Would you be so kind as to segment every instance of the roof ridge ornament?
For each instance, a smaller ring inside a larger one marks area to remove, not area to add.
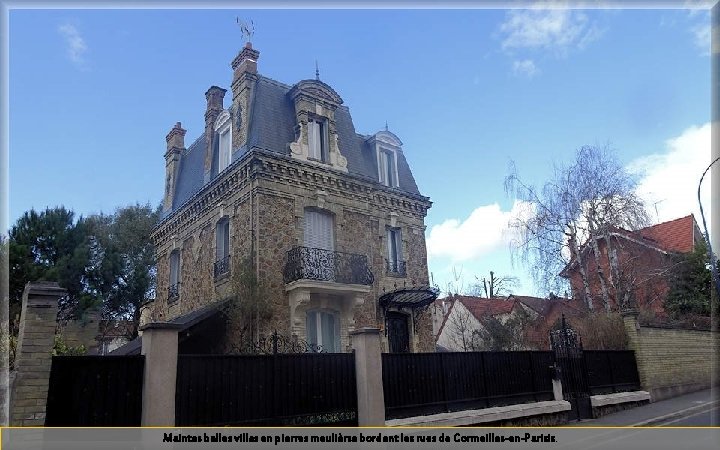
[[[317,58],[315,61],[315,72],[316,80],[319,81],[320,81],[320,79],[319,68]]]
[[[249,23],[236,17],[236,24],[240,27],[242,35],[245,38],[246,42],[251,42],[255,32],[254,22],[250,19]]]

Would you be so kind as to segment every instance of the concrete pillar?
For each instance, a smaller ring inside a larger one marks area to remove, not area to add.
[[[175,426],[175,400],[177,367],[178,349],[178,332],[181,326],[177,324],[163,322],[159,323],[155,322],[143,326],[141,354],[145,355],[142,406],[142,426]]]
[[[350,333],[355,356],[356,378],[358,403],[358,426],[385,426],[385,415],[384,392],[383,388],[380,329],[373,327],[364,327]]]
[[[12,387],[10,403],[10,425],[15,426],[43,426],[45,421],[47,399],[58,308],[58,299],[68,293],[55,282],[27,283],[23,294],[21,315],[15,364],[15,377]]]

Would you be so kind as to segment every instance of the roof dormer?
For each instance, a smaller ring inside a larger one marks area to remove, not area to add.
[[[385,129],[368,138],[369,145],[374,149],[377,163],[377,178],[380,183],[388,187],[399,188],[398,163],[398,154],[402,149],[402,143],[398,137],[393,133]]]
[[[288,93],[294,105],[296,118],[295,141],[289,144],[292,157],[301,160],[328,166],[335,169],[347,172],[347,160],[341,153],[338,143],[338,136],[335,119],[335,113],[337,109],[343,102],[340,96],[328,85],[318,80],[303,80],[296,84]]]

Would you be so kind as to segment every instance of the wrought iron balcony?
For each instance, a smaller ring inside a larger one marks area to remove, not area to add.
[[[179,299],[180,285],[179,281],[178,283],[168,286],[168,304],[176,303]]]
[[[287,258],[283,274],[285,283],[301,280],[310,280],[325,281],[348,284],[372,285],[374,277],[368,266],[367,256],[306,247],[295,247],[287,252]]]
[[[386,273],[388,276],[399,277],[406,277],[406,261],[393,261],[386,259]]]
[[[214,275],[215,281],[230,273],[230,256],[228,255],[214,263]]]

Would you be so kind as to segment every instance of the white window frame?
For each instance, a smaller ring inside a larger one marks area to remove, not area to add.
[[[325,118],[310,116],[308,120],[307,128],[308,132],[308,159],[325,163],[329,160],[328,137],[328,122]],[[317,150],[314,144],[317,138],[319,138],[319,147]],[[314,131],[317,126],[317,136],[316,138]]]
[[[323,350],[329,353],[334,353],[341,352],[341,346],[340,327],[341,329],[340,315],[337,311],[325,309],[311,309],[306,312],[306,337],[308,343],[321,346]],[[322,318],[328,316],[333,318],[332,346],[323,340],[323,322]],[[314,322],[314,330],[312,327],[310,322]],[[315,316],[313,320],[310,319],[311,316]]]
[[[229,166],[232,160],[232,122],[230,114],[228,110],[223,110],[216,121],[215,130],[218,134],[218,148],[217,163],[218,173],[220,173]]]
[[[399,186],[397,156],[397,152],[392,149],[384,147],[379,147],[377,153],[378,175],[378,179],[380,183],[386,186],[395,188]],[[382,161],[386,161],[392,165],[392,168],[387,167]],[[389,172],[391,179],[386,179]],[[383,158],[384,155],[388,155],[386,159]]]

